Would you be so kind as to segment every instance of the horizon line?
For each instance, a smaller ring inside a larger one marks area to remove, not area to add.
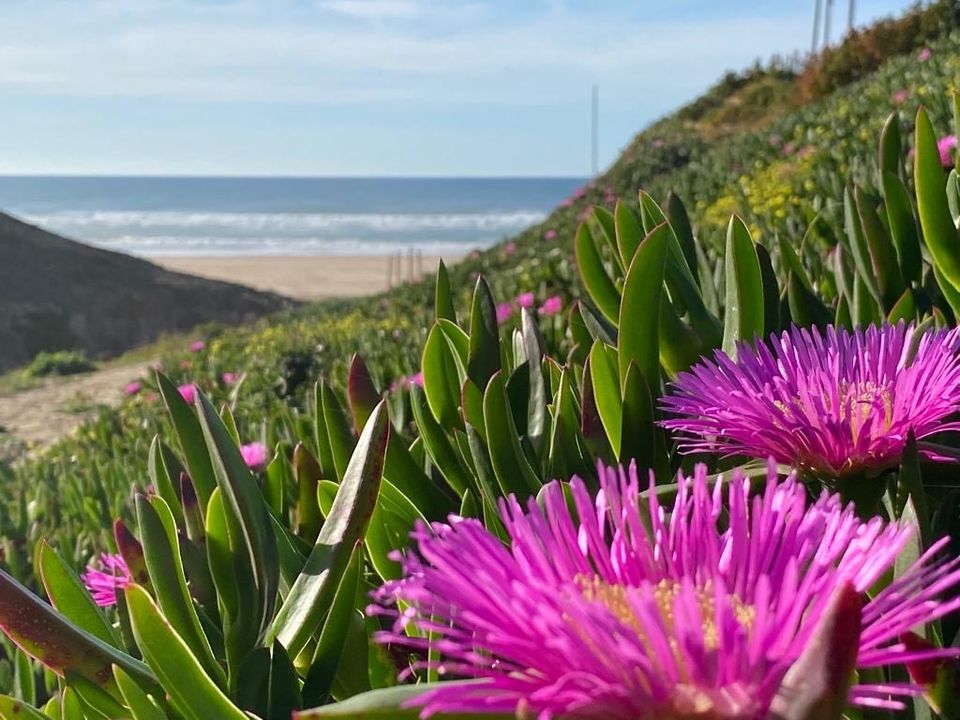
[[[532,174],[528,175],[488,175],[414,174],[410,175],[392,174],[377,175],[359,174],[328,175],[322,174],[313,175],[309,174],[177,174],[147,173],[137,174],[115,173],[20,173],[0,172],[0,179],[22,179],[26,178],[47,179],[228,179],[316,180],[576,180],[581,181],[593,178],[590,174],[578,175],[569,174],[549,175]]]

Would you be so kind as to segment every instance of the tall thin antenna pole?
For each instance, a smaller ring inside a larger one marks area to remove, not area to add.
[[[820,30],[821,8],[822,0],[814,0],[815,8],[811,49],[811,55],[816,55],[818,50]]]
[[[849,0],[848,7],[848,33],[853,31],[855,20],[855,7],[856,3],[855,0]]]
[[[823,46],[827,48],[830,44],[831,20],[833,7],[833,0],[825,0],[825,8],[823,25],[824,27],[824,31]]]
[[[591,175],[595,177],[599,171],[599,88],[597,84],[592,85],[592,95],[591,158]]]

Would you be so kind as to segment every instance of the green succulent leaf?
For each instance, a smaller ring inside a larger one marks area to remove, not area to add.
[[[940,160],[937,137],[925,109],[919,108],[916,122],[916,148],[914,174],[919,214],[924,240],[932,256],[936,268],[945,280],[955,288],[960,289],[960,240],[949,209],[945,192],[946,179]]]
[[[448,272],[442,258],[438,266],[435,289],[435,320],[446,319],[454,323],[457,321]]]
[[[204,633],[188,588],[173,518],[165,502],[157,496],[148,501],[144,495],[138,495],[136,499],[137,524],[140,529],[147,571],[159,605],[168,621],[203,665],[207,673],[222,685],[226,685],[226,678],[214,655],[208,639]]]
[[[354,431],[359,434],[373,410],[381,398],[372,377],[369,369],[359,354],[355,353],[351,359],[348,372],[347,387],[348,402],[353,420]]]
[[[354,613],[360,584],[363,556],[362,549],[358,546],[353,552],[335,593],[330,610],[323,624],[309,670],[303,686],[303,701],[305,705],[315,705],[329,702],[331,692],[344,649],[351,617]]]
[[[196,415],[180,394],[179,389],[163,374],[157,371],[156,378],[160,394],[166,406],[184,454],[187,469],[193,480],[202,505],[204,509],[211,493],[216,486],[216,480],[200,423]]]
[[[166,720],[167,715],[160,707],[155,699],[141,688],[139,684],[126,672],[118,666],[114,666],[113,670],[116,684],[131,715],[133,720]]]
[[[279,582],[279,568],[277,544],[270,520],[270,512],[256,479],[246,465],[240,452],[213,407],[204,395],[198,391],[197,402],[200,419],[219,489],[223,496],[225,512],[233,514],[241,531],[256,585],[257,611],[256,625],[262,634],[269,627],[273,614]]]
[[[375,409],[362,432],[331,507],[302,573],[297,579],[276,616],[270,635],[270,640],[277,639],[283,644],[290,656],[295,657],[304,647],[316,627],[321,624],[329,611],[338,586],[357,542],[362,540],[379,494],[384,459],[389,436],[389,423],[385,406],[382,401]]]
[[[39,711],[28,704],[22,701],[6,695],[0,695],[0,720],[51,720],[50,716]],[[140,720],[138,717],[133,720]]]
[[[69,671],[82,675],[100,684],[111,684],[113,680],[111,666],[115,664],[122,667],[140,682],[155,684],[155,678],[149,667],[73,624],[67,618],[43,601],[4,571],[0,571],[0,629],[20,648],[62,677]]]
[[[600,419],[611,447],[618,459],[620,456],[623,416],[623,403],[617,361],[616,349],[596,340],[590,352],[590,365],[593,396]]]
[[[618,363],[621,386],[625,383],[627,371],[631,363],[635,363],[649,385],[659,392],[660,382],[659,318],[663,292],[663,281],[668,243],[672,235],[669,225],[663,223],[649,233],[635,253],[624,283],[623,299],[619,311]]]
[[[604,266],[604,262],[586,223],[582,223],[578,229],[575,238],[575,247],[577,266],[584,285],[593,302],[605,318],[610,322],[617,324],[620,306],[620,293]]]
[[[541,485],[540,479],[521,449],[518,432],[509,405],[502,375],[498,370],[491,379],[484,394],[483,409],[491,461],[499,484],[504,494],[516,493],[522,497],[537,493]]]
[[[43,585],[51,604],[70,621],[105,643],[117,647],[120,643],[115,631],[95,604],[89,592],[79,578],[56,550],[42,539],[38,556],[38,564]]]
[[[214,718],[225,720],[248,720],[247,716],[235,706],[204,670],[201,664],[144,589],[133,583],[124,590],[134,635],[146,661],[156,673],[160,683],[175,705],[187,720],[207,720]]]
[[[728,226],[725,261],[726,275],[726,311],[724,320],[723,351],[736,358],[737,342],[752,342],[757,336],[762,337],[764,330],[764,292],[760,266],[756,248],[744,223],[739,217],[733,216]]]
[[[408,706],[418,697],[436,688],[437,684],[421,683],[416,685],[411,685],[375,690],[353,697],[343,702],[316,708],[298,713],[296,720],[312,720],[316,718],[338,718],[356,720],[395,720],[419,718],[420,708]],[[442,717],[446,720],[514,720],[515,714],[475,713],[459,713],[451,715],[446,713]],[[477,684],[475,681],[455,681],[461,685]],[[443,687],[450,687],[451,683],[445,682]]]
[[[615,228],[616,239],[620,256],[625,267],[629,266],[636,251],[643,239],[644,235],[643,228],[628,204],[622,201],[617,201],[614,212]]]
[[[451,429],[460,423],[460,392],[461,382],[454,353],[447,340],[442,326],[437,322],[429,332],[423,351],[421,362],[423,377],[423,390],[431,412],[438,423],[445,429]]]

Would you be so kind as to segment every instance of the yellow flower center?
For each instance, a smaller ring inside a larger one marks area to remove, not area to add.
[[[577,583],[585,599],[603,604],[626,626],[634,630],[647,645],[647,633],[631,605],[628,593],[632,590],[626,586],[607,583],[598,577],[579,576]],[[694,589],[701,617],[704,647],[708,651],[716,649],[719,645],[719,633],[716,614],[714,590],[709,582],[704,587]],[[674,602],[681,590],[681,585],[675,581],[663,579],[654,588],[653,593],[657,610],[669,635],[674,633],[674,621],[673,610]],[[727,596],[734,616],[738,624],[749,632],[752,628],[756,613],[753,607],[745,603],[734,594]],[[671,639],[671,646],[675,646],[675,640]]]

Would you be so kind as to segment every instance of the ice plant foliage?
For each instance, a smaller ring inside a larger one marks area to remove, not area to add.
[[[707,452],[775,459],[780,462],[836,478],[860,470],[879,470],[898,464],[911,429],[919,440],[939,432],[960,430],[960,424],[947,419],[960,408],[960,329],[922,332],[904,323],[851,331],[829,327],[824,334],[814,328],[794,328],[754,347],[740,346],[736,361],[721,352],[677,376],[670,393],[661,402],[669,417],[663,424],[677,433],[680,448],[687,452]],[[928,459],[945,459],[926,449]]]
[[[81,578],[97,605],[101,607],[114,606],[117,602],[117,592],[127,586],[132,580],[129,570],[122,557],[118,554],[103,553],[99,557],[96,564],[88,566],[87,570],[82,574]]]
[[[376,639],[422,652],[431,647],[441,656],[436,664],[441,673],[476,678],[477,684],[441,684],[418,699],[424,717],[437,712],[519,713],[532,718],[604,718],[609,720],[758,719],[766,716],[789,670],[808,646],[837,593],[864,593],[889,571],[914,529],[877,518],[865,522],[826,490],[812,505],[796,477],[779,480],[771,467],[765,490],[751,498],[749,481],[737,472],[725,487],[720,477],[712,486],[701,464],[691,479],[681,477],[673,509],[661,506],[654,491],[642,496],[636,472],[601,468],[601,490],[593,501],[581,480],[571,481],[573,512],[562,485],[553,483],[525,508],[512,496],[500,509],[512,544],[507,547],[477,520],[452,518],[449,525],[419,526],[412,535],[418,547],[403,558],[404,578],[382,586],[370,611],[394,615],[395,625]],[[863,602],[859,638],[853,635],[860,670],[956,654],[957,650],[909,650],[897,638],[914,625],[934,620],[960,606],[960,598],[939,602],[938,594],[960,582],[960,561],[934,561],[945,539],[925,553],[906,573]],[[920,688],[908,683],[853,685],[846,700],[852,704],[897,708]],[[412,623],[421,633],[407,635]]]

